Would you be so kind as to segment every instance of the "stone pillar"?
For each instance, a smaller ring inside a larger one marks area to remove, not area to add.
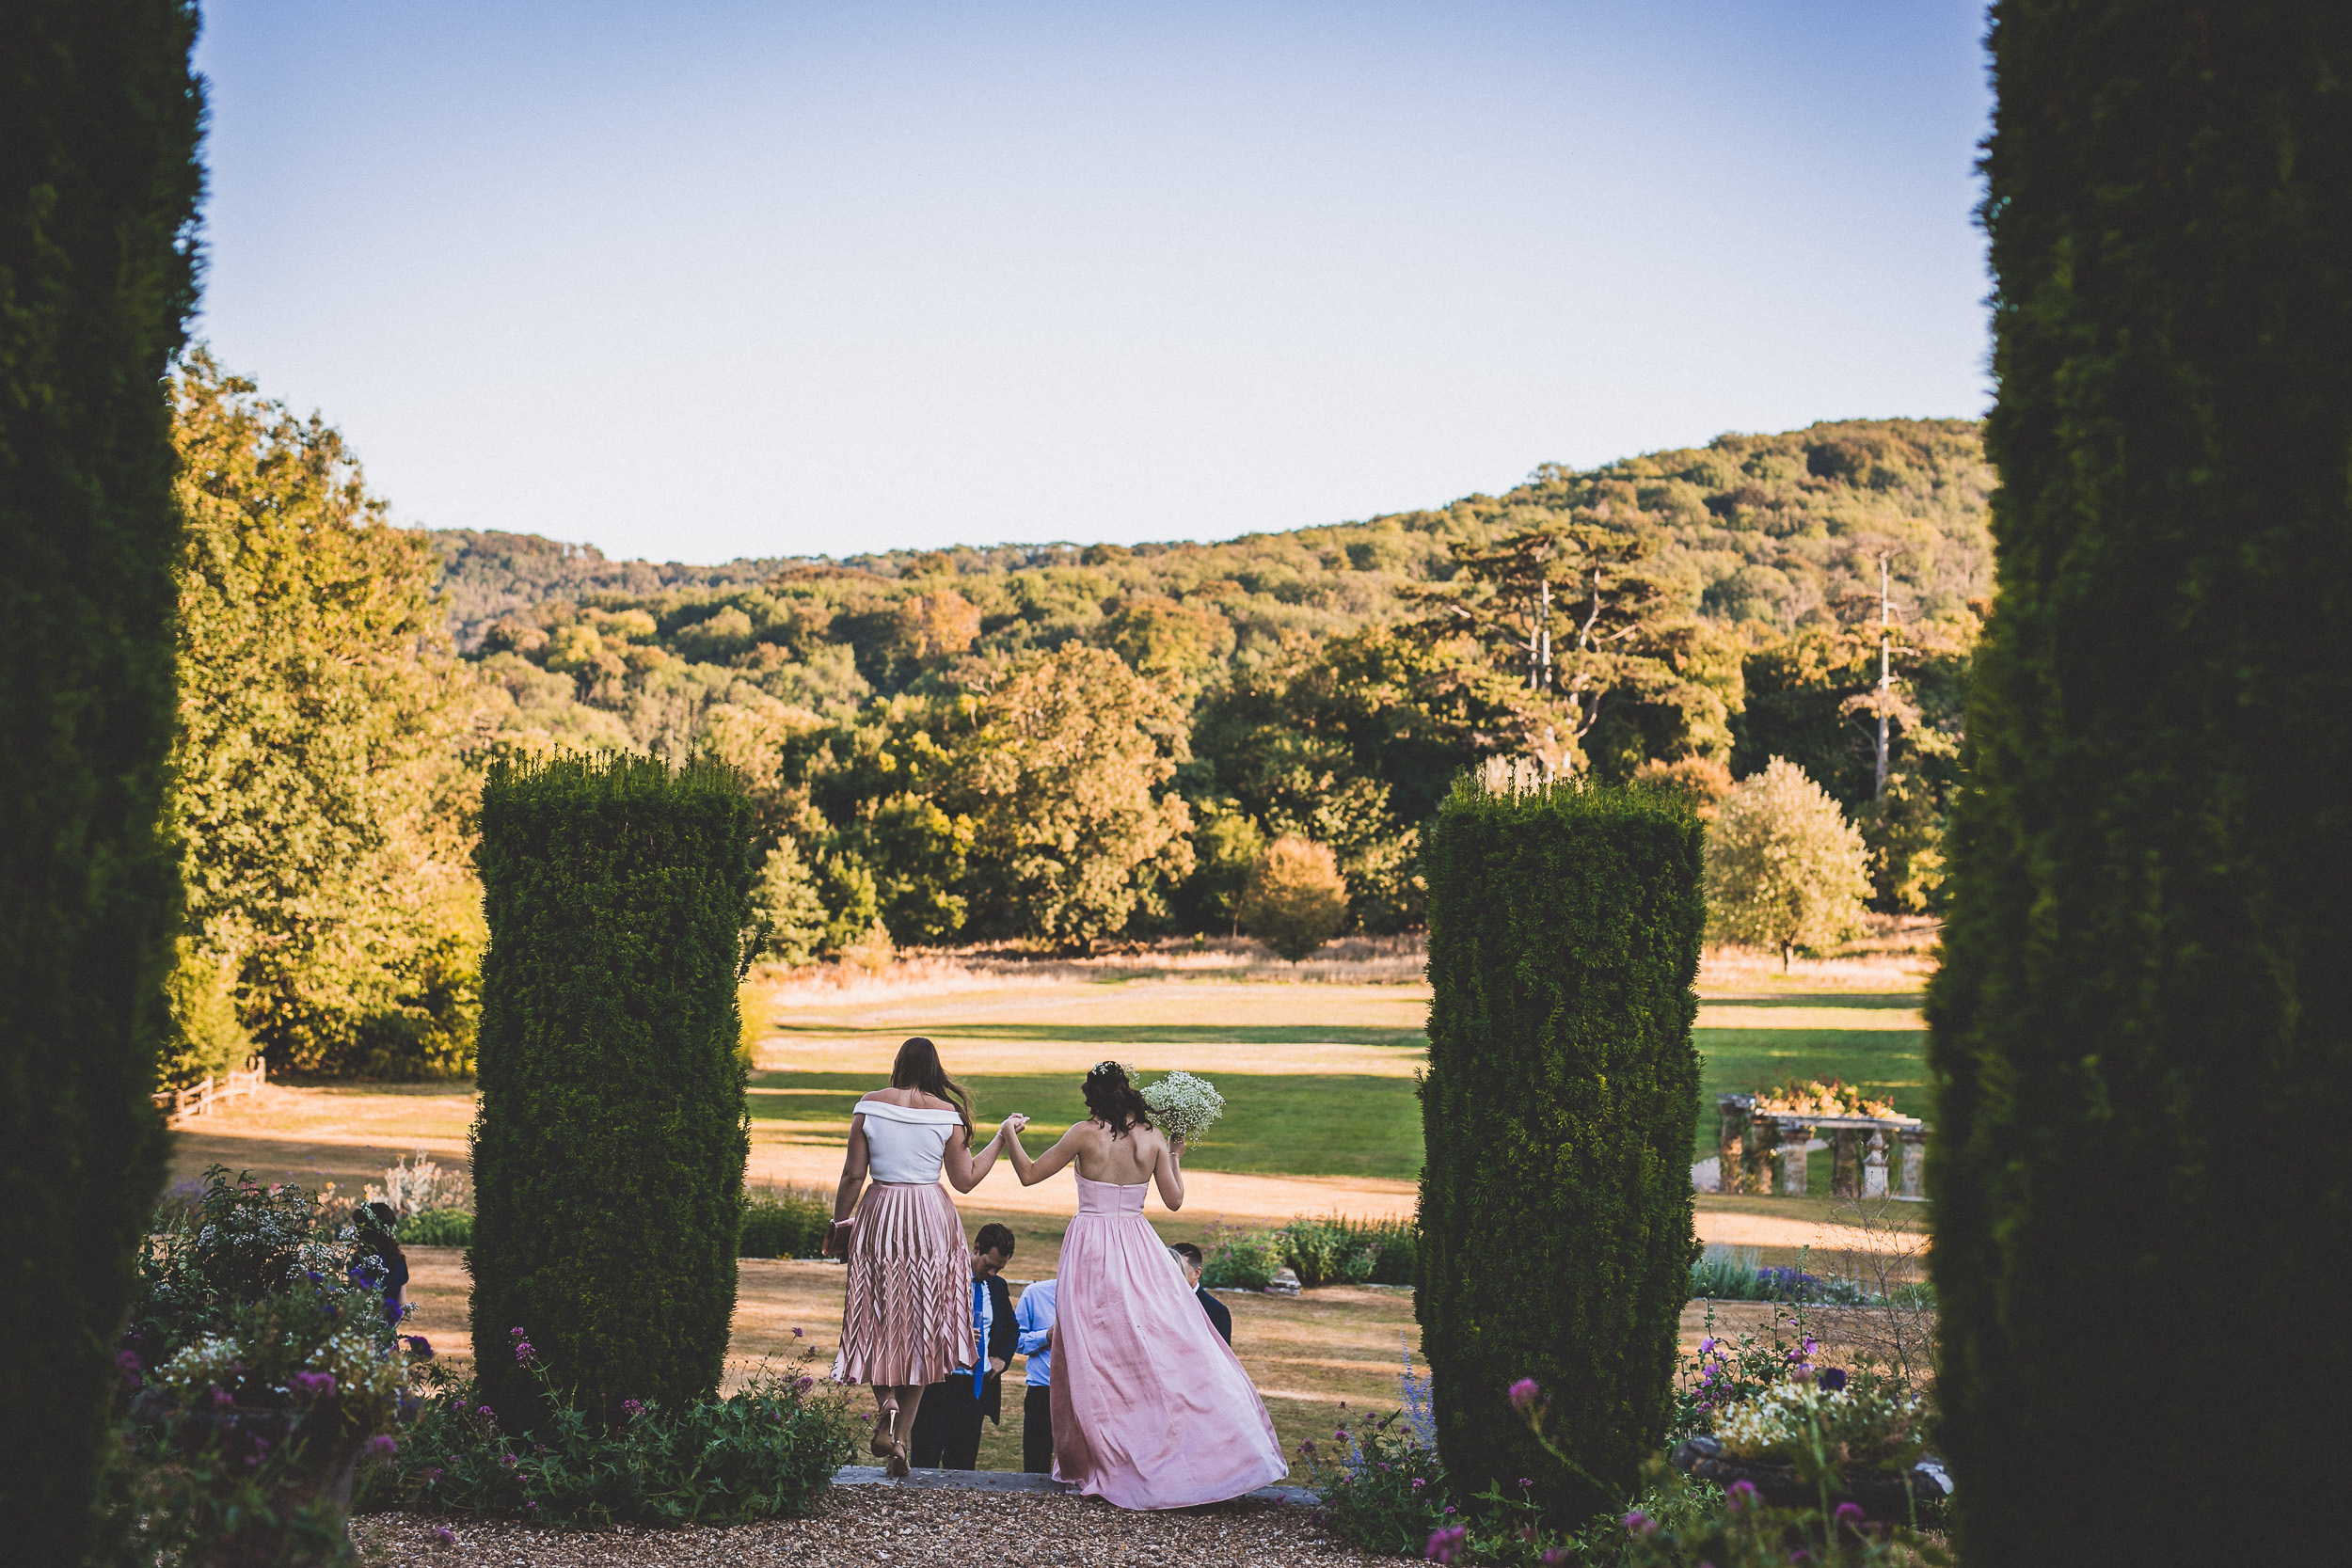
[[[1862,1196],[1866,1198],[1883,1198],[1888,1193],[1886,1141],[1883,1130],[1873,1130],[1870,1133],[1863,1164]]]
[[[1732,1193],[1744,1191],[1744,1159],[1749,1123],[1748,1114],[1739,1103],[1740,1096],[1719,1096],[1718,1192]]]
[[[1830,1134],[1833,1155],[1833,1196],[1851,1198],[1860,1196],[1861,1181],[1857,1164],[1860,1135],[1859,1129],[1838,1128]]]
[[[1901,1146],[1900,1196],[1906,1198],[1924,1199],[1924,1169],[1927,1131],[1925,1127],[1902,1128],[1899,1134]]]
[[[1804,1196],[1807,1190],[1806,1146],[1811,1140],[1813,1130],[1810,1126],[1783,1121],[1777,1124],[1780,1139],[1778,1150],[1781,1160],[1781,1196]]]

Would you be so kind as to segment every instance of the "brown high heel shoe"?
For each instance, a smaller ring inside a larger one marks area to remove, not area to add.
[[[911,1469],[903,1443],[894,1443],[891,1448],[891,1453],[885,1467],[885,1477],[890,1478],[904,1478],[910,1475]]]
[[[893,1402],[882,1407],[869,1441],[869,1449],[873,1457],[890,1459],[898,1446],[890,1433],[894,1426],[898,1406]]]

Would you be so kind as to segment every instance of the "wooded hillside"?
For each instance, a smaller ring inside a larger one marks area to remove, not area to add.
[[[1931,906],[1964,677],[1992,558],[1984,514],[1993,478],[1969,421],[1851,421],[1631,458],[1583,473],[1548,465],[1518,489],[1424,511],[1210,544],[1013,546],[700,565],[624,562],[532,535],[394,530],[333,429],[296,420],[197,354],[181,372],[180,430],[196,544],[183,573],[184,714],[178,812],[189,886],[219,891],[190,925],[175,986],[175,1072],[190,1076],[258,1044],[282,1065],[375,1074],[469,1069],[477,944],[464,824],[490,758],[597,747],[727,762],[749,778],[758,816],[763,950],[787,962],[878,945],[1007,938],[1061,945],[1235,925],[1254,866],[1279,839],[1321,847],[1352,928],[1392,932],[1422,919],[1421,832],[1457,773],[1488,755],[1713,796],[1779,754],[1803,766],[1863,828],[1883,908]],[[1894,689],[1877,695],[1880,560],[1893,594]],[[1880,708],[1894,728],[1886,787],[1879,791],[1874,743]],[[275,586],[260,600],[222,593],[246,575]],[[239,792],[276,768],[277,784],[242,804]]]

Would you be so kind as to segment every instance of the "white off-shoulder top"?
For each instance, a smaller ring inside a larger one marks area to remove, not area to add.
[[[852,1115],[863,1115],[869,1153],[869,1175],[875,1182],[898,1184],[926,1184],[937,1182],[942,1175],[944,1148],[961,1126],[961,1117],[954,1111],[904,1107],[885,1101],[861,1099]]]

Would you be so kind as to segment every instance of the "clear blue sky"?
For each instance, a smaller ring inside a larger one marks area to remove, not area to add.
[[[341,424],[404,522],[537,531],[625,555],[681,560],[1009,541],[1211,538],[1366,516],[1509,487],[1532,469],[1852,416],[1977,416],[1987,403],[1985,277],[1972,166],[1988,110],[1979,5],[1953,1],[1338,4],[501,3],[212,0],[198,61],[212,84],[207,286],[199,334],[268,393]]]

